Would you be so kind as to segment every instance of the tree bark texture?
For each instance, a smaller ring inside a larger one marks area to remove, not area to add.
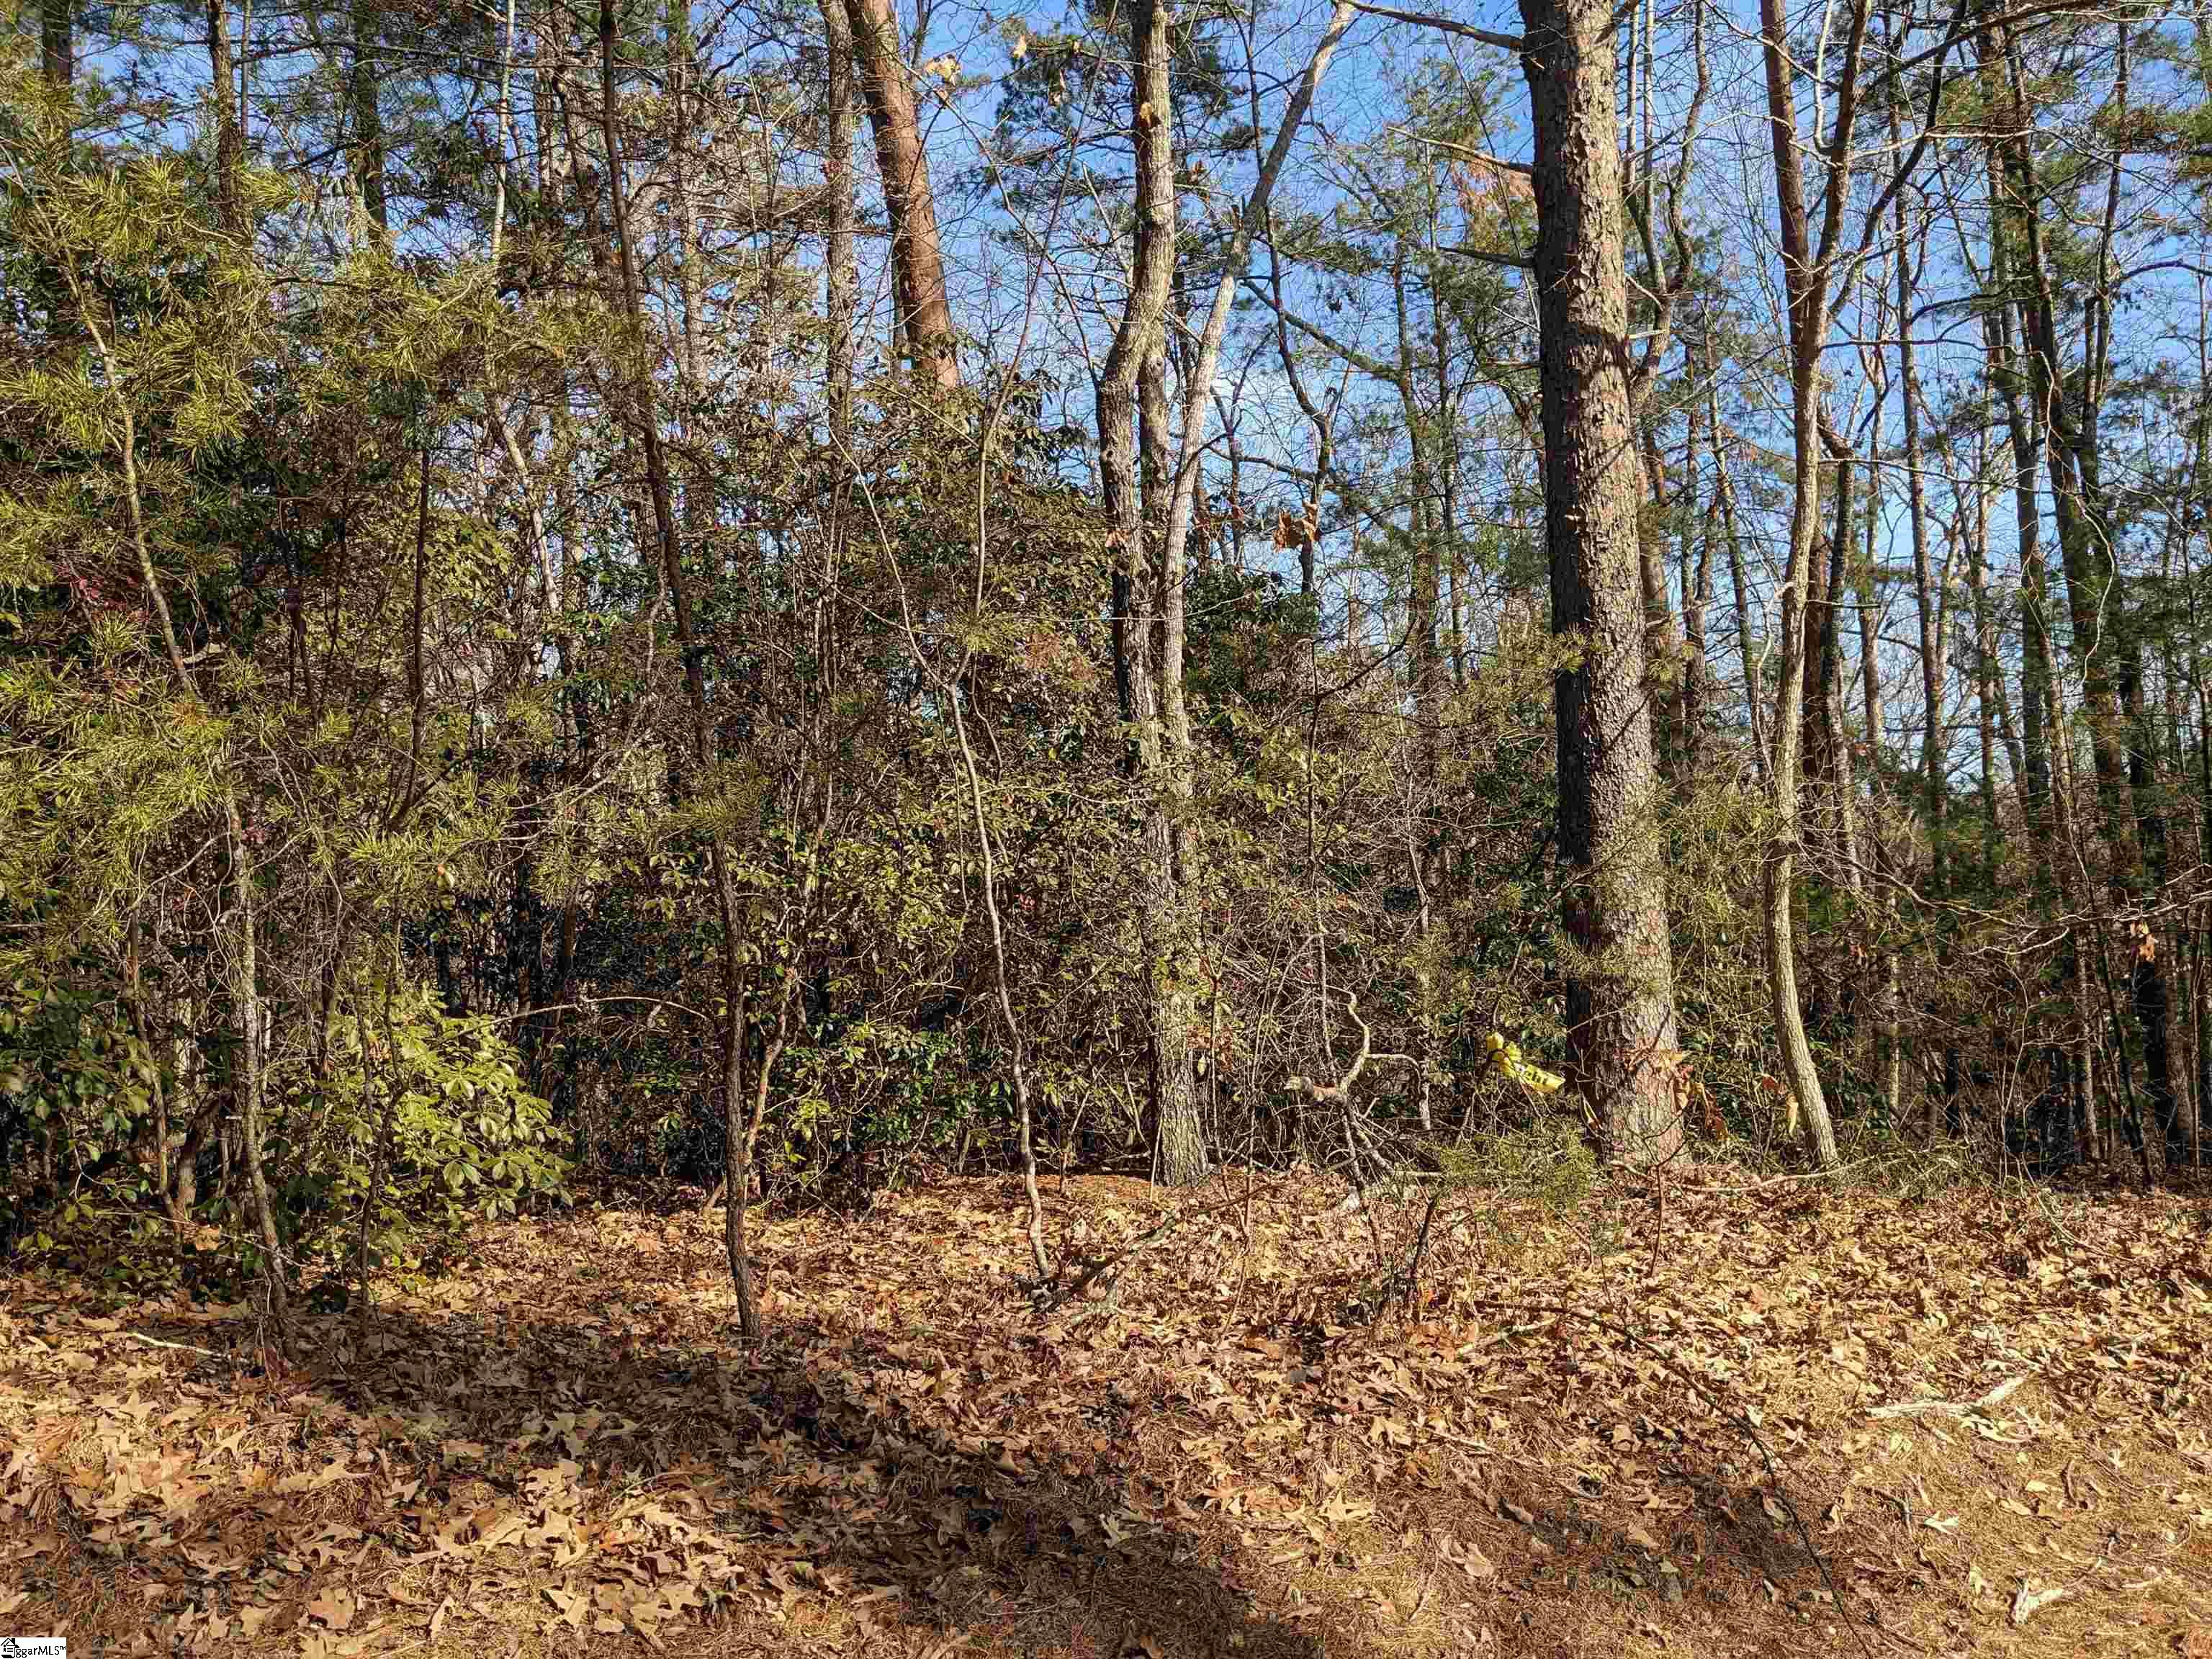
[[[942,392],[956,390],[960,381],[931,176],[893,0],[848,0],[852,46],[874,136],[890,235],[898,331],[916,365]]]
[[[1203,1178],[1207,1168],[1190,1038],[1191,1015],[1179,986],[1182,894],[1172,823],[1164,659],[1172,653],[1179,695],[1181,637],[1163,627],[1169,572],[1164,568],[1165,499],[1170,489],[1165,456],[1165,331],[1175,262],[1176,203],[1170,134],[1158,112],[1168,107],[1169,46],[1167,8],[1158,0],[1135,0],[1129,14],[1132,52],[1131,126],[1138,164],[1132,284],[1096,391],[1103,493],[1115,543],[1114,631],[1117,684],[1130,736],[1129,767],[1143,813],[1143,860],[1137,903],[1151,1064],[1149,1095],[1155,1127],[1155,1171],[1166,1185],[1187,1185]],[[1146,462],[1140,465],[1139,445],[1139,385],[1144,391]]]
[[[1606,1154],[1622,1164],[1648,1164],[1674,1157],[1683,1137],[1674,1086],[1677,1041],[1651,716],[1646,684],[1646,623],[1638,520],[1642,487],[1629,376],[1621,176],[1614,107],[1616,64],[1608,7],[1594,0],[1522,0],[1525,72],[1531,89],[1538,228],[1534,260],[1539,302],[1546,521],[1553,632],[1575,642],[1579,660],[1556,677],[1560,850],[1571,870],[1565,922],[1575,948],[1567,996],[1571,1072],[1597,1117]]]

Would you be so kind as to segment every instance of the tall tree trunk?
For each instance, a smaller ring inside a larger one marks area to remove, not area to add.
[[[687,574],[684,568],[672,487],[655,407],[642,294],[629,232],[621,147],[614,0],[600,0],[599,13],[602,125],[611,211],[626,323],[624,379],[631,422],[643,451],[657,551],[674,609],[691,725],[692,751],[701,785],[708,785],[715,766],[717,741]],[[722,998],[720,1075],[726,1192],[725,1244],[744,1341],[757,1344],[762,1334],[761,1311],[751,1270],[745,1230],[752,1146],[744,1079],[750,984],[741,957],[741,921],[727,847],[718,831],[707,837],[716,909]]]
[[[827,380],[832,434],[841,444],[850,445],[854,353],[854,323],[858,295],[855,250],[855,215],[852,161],[855,122],[853,98],[854,54],[853,31],[846,0],[818,0],[827,41],[827,82],[824,113],[823,162],[828,213],[825,250],[827,323],[829,330]]]
[[[1824,409],[1820,416],[1822,441],[1835,481],[1833,534],[1817,536],[1808,573],[1802,690],[1802,794],[1808,835],[1826,842],[1845,884],[1856,887],[1857,878],[1850,764],[1840,701],[1840,595],[1850,556],[1852,448],[1832,431]]]
[[[347,98],[352,132],[352,171],[365,216],[380,246],[389,249],[391,233],[387,200],[386,143],[381,115],[381,75],[376,55],[382,20],[381,9],[371,0],[356,0],[351,14],[353,43],[347,81]]]
[[[1140,369],[1139,428],[1141,442],[1146,555],[1150,563],[1154,613],[1153,667],[1158,701],[1158,743],[1152,787],[1146,797],[1147,841],[1152,853],[1161,951],[1155,960],[1152,1018],[1154,1043],[1158,1176],[1170,1187],[1191,1186],[1204,1178],[1210,1166],[1204,1133],[1193,1034],[1200,1029],[1190,970],[1197,957],[1188,894],[1194,881],[1196,854],[1191,833],[1194,762],[1185,681],[1187,572],[1181,539],[1175,533],[1176,492],[1170,459],[1167,329],[1153,334]],[[1158,158],[1170,232],[1176,222],[1171,152],[1163,122]],[[1157,14],[1166,15],[1165,0],[1152,0]],[[1164,256],[1173,266],[1172,240]]]
[[[2013,336],[2003,237],[1994,243],[1990,281],[1994,301],[1984,311],[1984,331],[1990,375],[2003,410],[2013,472],[2016,559],[2020,572],[2022,633],[2021,715],[2026,813],[2031,834],[2050,836],[2052,777],[2049,734],[2055,722],[2053,660],[2049,622],[2048,580],[2040,547],[2041,514],[2039,503],[2039,429],[2023,399]]]
[[[259,980],[252,853],[234,783],[227,775],[222,791],[226,853],[232,868],[231,957],[234,1000],[241,1037],[238,1130],[251,1209],[266,1260],[266,1280],[272,1315],[283,1335],[288,1317],[287,1273],[263,1161],[263,1113],[265,1095],[264,1013]],[[243,142],[236,106],[226,8],[222,0],[208,0],[210,95],[214,107],[218,208],[222,228],[244,258],[249,236],[243,195]],[[145,539],[135,457],[135,438],[126,413],[124,434],[127,486],[134,538],[138,545],[141,569],[181,690],[205,706],[180,649]]]
[[[1996,146],[2002,172],[2007,222],[2017,231],[2024,268],[2018,275],[2032,392],[2045,435],[2045,453],[2072,618],[2074,653],[2081,665],[2099,801],[2109,850],[2109,874],[2116,892],[2130,895],[2156,882],[2163,862],[2165,822],[2151,784],[2142,708],[2141,654],[2105,514],[2101,490],[2099,421],[2109,358],[2107,276],[2123,156],[2113,161],[2096,289],[2083,307],[2085,356],[2078,374],[2068,377],[2057,339],[2057,304],[2044,246],[2041,188],[2028,143],[2027,80],[2016,46],[2005,42],[2010,102],[2008,125]],[[2154,937],[2146,927],[2130,971],[2134,1014],[2143,1033],[2151,1106],[2172,1151],[2179,1119],[2172,1100],[2170,1008]],[[2120,26],[2112,103],[2124,116],[2128,100],[2129,31]],[[2124,1040],[2120,1044],[2123,1083],[2133,1097]]]
[[[1878,923],[1887,933],[1897,921],[1897,906],[1881,826],[1881,775],[1885,719],[1879,661],[1879,615],[1875,579],[1876,539],[1881,518],[1875,474],[1869,470],[1863,512],[1865,541],[1857,569],[1856,592],[1868,779],[1868,806],[1864,845],[1870,865],[1884,887]],[[1887,1124],[1896,1126],[1901,1107],[1903,1056],[1899,960],[1897,949],[1885,939],[1876,944],[1881,986],[1875,1050],[1875,1066]],[[1881,425],[1878,410],[1869,440],[1870,453],[1881,452]]]
[[[1176,211],[1170,134],[1151,112],[1168,107],[1169,50],[1167,8],[1158,0],[1135,0],[1130,13],[1132,56],[1131,127],[1138,161],[1132,284],[1096,390],[1102,491],[1114,541],[1114,637],[1117,684],[1131,738],[1127,764],[1141,799],[1143,859],[1137,917],[1144,968],[1157,1172],[1168,1185],[1189,1184],[1203,1177],[1206,1165],[1187,1013],[1179,994],[1176,965],[1181,956],[1180,892],[1172,829],[1163,691],[1156,668],[1156,624],[1164,610],[1164,518],[1167,503],[1165,331],[1174,270]],[[1138,431],[1141,391],[1145,459],[1140,462]]]
[[[73,80],[75,64],[73,27],[75,0],[40,0],[42,76],[49,86],[60,89],[69,87]]]
[[[1895,316],[1899,331],[1899,392],[1923,701],[1922,758],[1923,808],[1931,843],[1930,892],[1942,896],[1947,886],[1947,750],[1943,719],[1944,654],[1932,563],[1921,434],[1920,397],[1912,321],[1912,288],[1905,190],[1899,190],[1893,201]],[[1897,118],[1892,113],[1893,144]]]
[[[2003,233],[2003,160],[1993,139],[1986,151],[1990,215],[2001,233],[1991,239],[1990,293],[1982,321],[1988,375],[2003,412],[2012,480],[2012,501],[2022,623],[2019,773],[2026,837],[2032,852],[2038,909],[2048,918],[2057,908],[2066,856],[2054,793],[2053,733],[2064,737],[2057,702],[2048,578],[2043,556],[2038,480],[2041,471],[2041,406],[2028,400],[2014,335],[2010,236]],[[2087,1124],[2074,1109],[2075,1065],[2062,1042],[2044,1047],[2046,1087],[2038,1103],[2039,1139],[2045,1158],[2064,1163],[2090,1150]],[[2083,988],[2075,972],[2076,955],[2071,949],[2052,951],[2039,972],[2041,993],[2056,1001],[2070,994],[2078,1004]],[[1982,68],[1985,88],[1996,86],[1995,74],[1986,58]]]
[[[1893,199],[1894,316],[1899,337],[1898,391],[1901,407],[1908,513],[1923,696],[1921,761],[1922,813],[1929,845],[1929,893],[1940,901],[1950,887],[1948,833],[1948,738],[1945,718],[1946,650],[1944,606],[1932,556],[1921,427],[1921,396],[1914,330],[1912,241],[1903,188]],[[1952,1081],[1960,1074],[1956,1044],[1947,1047],[1944,1056],[1946,1132],[1955,1137],[1962,1132],[1960,1094]],[[1948,939],[1937,951],[1938,978],[1948,980],[1952,958]],[[1899,113],[1893,100],[1888,115],[1892,145],[1898,143]]]
[[[1673,1073],[1677,1040],[1651,718],[1646,688],[1645,633],[1638,520],[1641,493],[1629,374],[1621,172],[1614,109],[1616,65],[1609,8],[1600,0],[1521,0],[1523,65],[1531,91],[1538,226],[1534,262],[1538,294],[1547,531],[1553,632],[1577,641],[1580,660],[1556,677],[1560,848],[1572,878],[1564,921],[1577,951],[1566,997],[1571,1067],[1600,1121],[1608,1156],[1633,1165],[1674,1157],[1683,1137]]]
[[[1844,156],[1847,155],[1868,9],[1863,2],[1852,12],[1823,204],[1824,222],[1820,249],[1814,248],[1802,172],[1789,41],[1780,0],[1761,0],[1760,14],[1772,158],[1777,183],[1790,354],[1796,466],[1789,543],[1781,599],[1781,672],[1771,771],[1775,820],[1763,870],[1762,908],[1771,1006],[1785,1082],[1799,1104],[1808,1143],[1820,1168],[1831,1169],[1838,1161],[1832,1122],[1806,1032],[1797,991],[1792,903],[1800,820],[1798,787],[1807,592],[1819,530],[1820,357],[1829,324],[1830,281],[1828,260],[1842,210]]]
[[[670,0],[665,23],[666,70],[663,96],[671,107],[669,152],[664,160],[676,234],[676,280],[680,309],[678,348],[684,414],[678,428],[690,436],[694,424],[687,411],[704,402],[705,304],[707,284],[702,272],[699,208],[693,192],[692,175],[696,153],[694,112],[701,96],[694,83],[696,74],[696,45],[692,37],[687,0]],[[709,520],[714,483],[709,468],[701,467],[683,489],[686,532],[697,535]]]
[[[890,230],[899,333],[917,365],[942,392],[957,389],[960,379],[928,160],[924,150],[894,0],[848,0],[852,45],[874,136]]]
[[[247,234],[243,191],[243,137],[238,114],[226,0],[208,0],[205,10],[210,64],[210,94],[216,128],[215,144],[218,217],[224,232],[242,245]]]
[[[2097,278],[2083,306],[2084,348],[2078,410],[2073,427],[2085,526],[2106,569],[2120,665],[2117,690],[2124,726],[2128,786],[2138,855],[2130,872],[2137,900],[2154,902],[2167,876],[2167,823],[2154,773],[2155,726],[2145,689],[2145,644],[2140,617],[2127,603],[2113,547],[2113,532],[2102,483],[2101,412],[2111,375],[2113,252],[2127,154],[2124,143],[2111,161],[2100,236],[2096,247]],[[2155,927],[2148,921],[2140,923],[2132,981],[2135,1014],[2143,1034],[2148,1097],[2168,1170],[2178,1169],[2186,1158],[2186,1139],[2175,1085],[2169,991]],[[2128,131],[2130,65],[2130,25],[2118,23],[2108,111],[2118,133]]]
[[[2008,64],[2010,79],[2007,126],[1996,145],[2002,165],[2001,219],[2021,263],[2014,276],[2023,326],[2030,394],[2037,412],[2067,589],[2073,651],[2081,667],[2097,793],[2114,870],[2125,869],[2135,858],[2118,739],[2120,720],[2112,670],[2116,643],[2106,629],[2122,602],[2109,548],[2093,532],[2081,493],[2075,423],[2069,410],[2049,270],[2045,254],[2040,191],[2029,152],[2025,74],[2014,55]]]
[[[1203,460],[1209,410],[1234,296],[1245,276],[1254,237],[1266,220],[1272,191],[1339,44],[1358,15],[1356,0],[1336,0],[1324,31],[1291,93],[1222,257],[1222,273],[1202,326],[1180,364],[1182,393],[1180,428],[1158,565],[1161,584],[1160,718],[1164,742],[1163,773],[1169,789],[1171,837],[1179,841],[1188,821],[1193,780],[1191,737],[1183,687],[1184,587],[1187,548]],[[1189,1069],[1188,1035],[1179,1036],[1176,1084],[1190,1102],[1175,1119],[1163,1116],[1162,1133],[1185,1138],[1182,1152],[1164,1145],[1160,1168],[1168,1179],[1194,1179],[1204,1168],[1205,1149],[1199,1128],[1195,1086]],[[1166,205],[1165,228],[1171,234],[1174,222],[1172,160],[1166,128],[1166,58],[1160,57],[1151,122],[1138,99],[1136,126],[1141,136],[1149,126],[1159,129],[1156,163],[1167,175],[1139,188]],[[1196,1023],[1185,998],[1179,994],[1177,1013],[1185,1025]],[[1186,848],[1177,860],[1185,878],[1193,860]],[[1175,922],[1183,931],[1188,924],[1179,901]],[[1173,246],[1164,252],[1173,286]]]
[[[1433,1130],[1431,1079],[1437,1067],[1439,1034],[1431,893],[1436,872],[1431,824],[1437,811],[1443,665],[1439,647],[1441,502],[1434,458],[1436,447],[1449,440],[1442,406],[1432,422],[1420,405],[1414,382],[1419,361],[1410,325],[1405,268],[1405,238],[1396,240],[1392,276],[1398,340],[1397,387],[1411,446],[1414,485],[1408,616],[1410,696],[1413,713],[1413,785],[1407,833],[1410,873],[1419,900],[1415,973],[1418,1036],[1415,1089],[1418,1121],[1425,1133]]]
[[[534,30],[532,106],[538,183],[541,192],[553,204],[564,210],[573,206],[568,191],[576,167],[580,142],[569,108],[570,94],[568,24],[563,9],[553,6]]]
[[[1443,690],[1438,625],[1441,597],[1438,493],[1433,455],[1443,419],[1440,410],[1433,423],[1420,403],[1414,380],[1419,359],[1411,331],[1402,237],[1391,270],[1398,340],[1395,386],[1410,445],[1414,506],[1410,522],[1411,557],[1408,601],[1408,665],[1420,767],[1433,781],[1437,705]]]
[[[1835,819],[1832,835],[1844,885],[1855,894],[1863,890],[1856,829],[1854,770],[1843,699],[1840,620],[1849,569],[1854,556],[1853,453],[1849,444],[1831,434],[1825,437],[1834,467],[1836,494],[1833,533],[1829,539],[1820,588],[1817,649],[1808,649],[1808,696],[1813,702],[1808,732],[1816,733],[1826,757],[1818,774],[1825,781]]]

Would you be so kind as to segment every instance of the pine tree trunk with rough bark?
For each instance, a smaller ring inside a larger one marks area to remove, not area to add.
[[[369,0],[361,0],[352,7],[350,21],[353,40],[347,82],[348,116],[351,125],[352,172],[365,216],[380,246],[389,249],[391,234],[386,179],[386,142],[382,121],[381,72],[375,55],[381,27],[381,11]]]
[[[852,46],[873,131],[890,236],[898,331],[916,365],[942,392],[956,390],[961,383],[928,160],[921,142],[915,103],[901,44],[899,21],[892,0],[848,0]]]
[[[1598,1119],[1607,1156],[1633,1166],[1661,1162],[1678,1153],[1683,1133],[1674,1085],[1677,1040],[1654,741],[1646,678],[1647,628],[1638,520],[1642,487],[1629,372],[1621,169],[1614,107],[1616,64],[1608,6],[1597,0],[1522,0],[1524,67],[1532,99],[1545,499],[1553,633],[1577,641],[1579,660],[1556,678],[1560,848],[1572,881],[1564,920],[1575,948],[1567,996],[1571,1072]]]

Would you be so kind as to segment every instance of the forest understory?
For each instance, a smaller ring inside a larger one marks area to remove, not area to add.
[[[1352,0],[323,3],[0,5],[0,1633],[64,1632],[87,1654],[1070,1656],[2212,1654],[2212,9],[2160,0],[1521,0],[1430,12]]]
[[[1456,1183],[1347,1194],[1322,1176],[1227,1172],[1181,1198],[1119,1176],[1045,1178],[1058,1294],[1036,1291],[1017,1178],[950,1178],[879,1200],[865,1228],[828,1212],[756,1223],[769,1337],[739,1346],[718,1216],[678,1195],[480,1225],[448,1273],[383,1286],[374,1305],[299,1316],[289,1360],[246,1304],[102,1290],[93,1274],[21,1271],[0,1285],[0,1624],[65,1632],[92,1653],[914,1655],[1957,1654],[2212,1655],[2212,1447],[2203,1357],[2212,1350],[2212,1217],[2205,1193],[1948,1184],[1924,1164],[1861,1166],[1833,1183],[1770,1178],[1719,1161],[1651,1178],[1617,1174],[1566,1200]]]

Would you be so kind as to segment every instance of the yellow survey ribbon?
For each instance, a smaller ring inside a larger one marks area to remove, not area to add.
[[[1544,1094],[1556,1093],[1564,1087],[1565,1079],[1559,1074],[1545,1070],[1523,1057],[1517,1044],[1507,1042],[1498,1032],[1492,1031],[1486,1040],[1486,1046],[1498,1067],[1508,1077],[1533,1091]]]

